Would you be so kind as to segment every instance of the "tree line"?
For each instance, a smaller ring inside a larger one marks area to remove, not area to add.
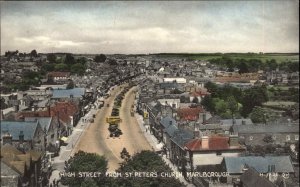
[[[232,72],[235,70],[233,69],[238,69],[240,74],[245,73],[257,72],[259,70],[269,71],[276,70],[278,67],[280,71],[281,70],[289,72],[294,72],[298,71],[299,67],[299,62],[297,61],[287,61],[279,63],[274,59],[268,59],[264,62],[261,61],[263,60],[253,58],[249,59],[238,58],[234,59],[231,58],[226,56],[222,56],[222,58],[217,58],[209,59],[210,63],[215,64],[221,67],[227,68],[228,71]]]
[[[201,102],[205,109],[211,112],[211,113],[219,115],[224,118],[230,118],[234,116],[237,117],[248,117],[248,116],[256,106],[262,106],[263,103],[269,100],[267,91],[267,87],[263,85],[261,86],[255,86],[244,90],[228,85],[221,87],[211,82],[207,82],[205,86],[211,94],[210,96],[206,96]]]
[[[132,186],[155,187],[180,187],[184,185],[181,182],[173,177],[166,178],[154,177],[143,177],[125,178],[123,177],[117,178],[101,176],[93,178],[67,177],[62,177],[60,182],[64,185],[75,187],[88,187],[121,186],[126,187]],[[142,151],[136,154],[131,157],[124,148],[121,153],[121,155],[124,160],[120,165],[119,169],[115,171],[119,173],[130,172],[171,172],[171,170],[168,166],[157,153],[150,151]],[[75,155],[65,162],[65,171],[78,173],[79,172],[99,172],[103,173],[107,172],[108,166],[108,162],[105,156],[99,155],[95,153],[90,153],[79,151]]]

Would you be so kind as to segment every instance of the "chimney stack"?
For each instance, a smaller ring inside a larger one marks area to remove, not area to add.
[[[6,134],[4,134],[3,138],[2,136],[3,141],[3,145],[8,144],[12,144],[12,136],[8,131]]]
[[[239,142],[238,135],[230,135],[229,138],[229,145],[230,147],[234,146],[238,146],[239,144]]]
[[[20,105],[16,104],[14,106],[14,112],[18,112],[19,110],[19,106]]]
[[[23,131],[20,131],[19,137],[19,141],[22,142],[24,141],[24,135]]]
[[[202,144],[202,148],[204,149],[208,149],[209,147],[209,137],[207,136],[202,136],[202,140],[201,138]]]

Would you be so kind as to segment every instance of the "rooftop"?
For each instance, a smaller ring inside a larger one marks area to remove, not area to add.
[[[1,121],[1,138],[4,134],[8,133],[11,135],[13,140],[19,140],[20,131],[21,132],[23,132],[24,136],[24,140],[32,140],[34,136],[34,134],[39,124],[38,122],[31,122],[13,121]]]
[[[275,166],[275,172],[281,173],[282,172],[287,172],[289,173],[294,172],[293,166],[291,162],[290,156],[264,156],[266,157],[258,156],[247,156],[243,157],[225,157],[224,159],[227,171],[227,172],[232,173],[242,173],[245,166],[246,164],[248,167],[252,167],[257,171],[261,173],[267,173],[269,169],[270,166],[273,165]]]

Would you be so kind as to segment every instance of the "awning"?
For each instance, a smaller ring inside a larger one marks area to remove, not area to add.
[[[66,142],[68,138],[64,136],[63,136],[59,139],[65,142],[65,140]]]
[[[158,150],[162,150],[162,149],[164,145],[163,143],[160,143],[156,145],[156,149]]]

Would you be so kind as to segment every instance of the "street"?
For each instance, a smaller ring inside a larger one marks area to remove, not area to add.
[[[120,116],[122,121],[119,126],[123,133],[119,138],[113,138],[109,137],[108,125],[105,121],[106,117],[110,116],[112,109],[114,100],[117,95],[122,89],[118,85],[110,94],[112,95],[107,99],[106,99],[104,107],[97,112],[95,120],[85,131],[81,137],[77,145],[75,145],[75,152],[80,150],[88,152],[100,154],[105,156],[108,160],[108,171],[115,171],[115,169],[119,168],[119,164],[123,161],[120,157],[120,153],[124,147],[125,147],[130,154],[131,155],[142,150],[151,150],[151,147],[143,135],[138,124],[136,119],[130,115],[130,109],[134,101],[134,94],[133,89],[130,89],[128,93],[125,95],[120,112]],[[110,104],[108,108],[106,104]]]

